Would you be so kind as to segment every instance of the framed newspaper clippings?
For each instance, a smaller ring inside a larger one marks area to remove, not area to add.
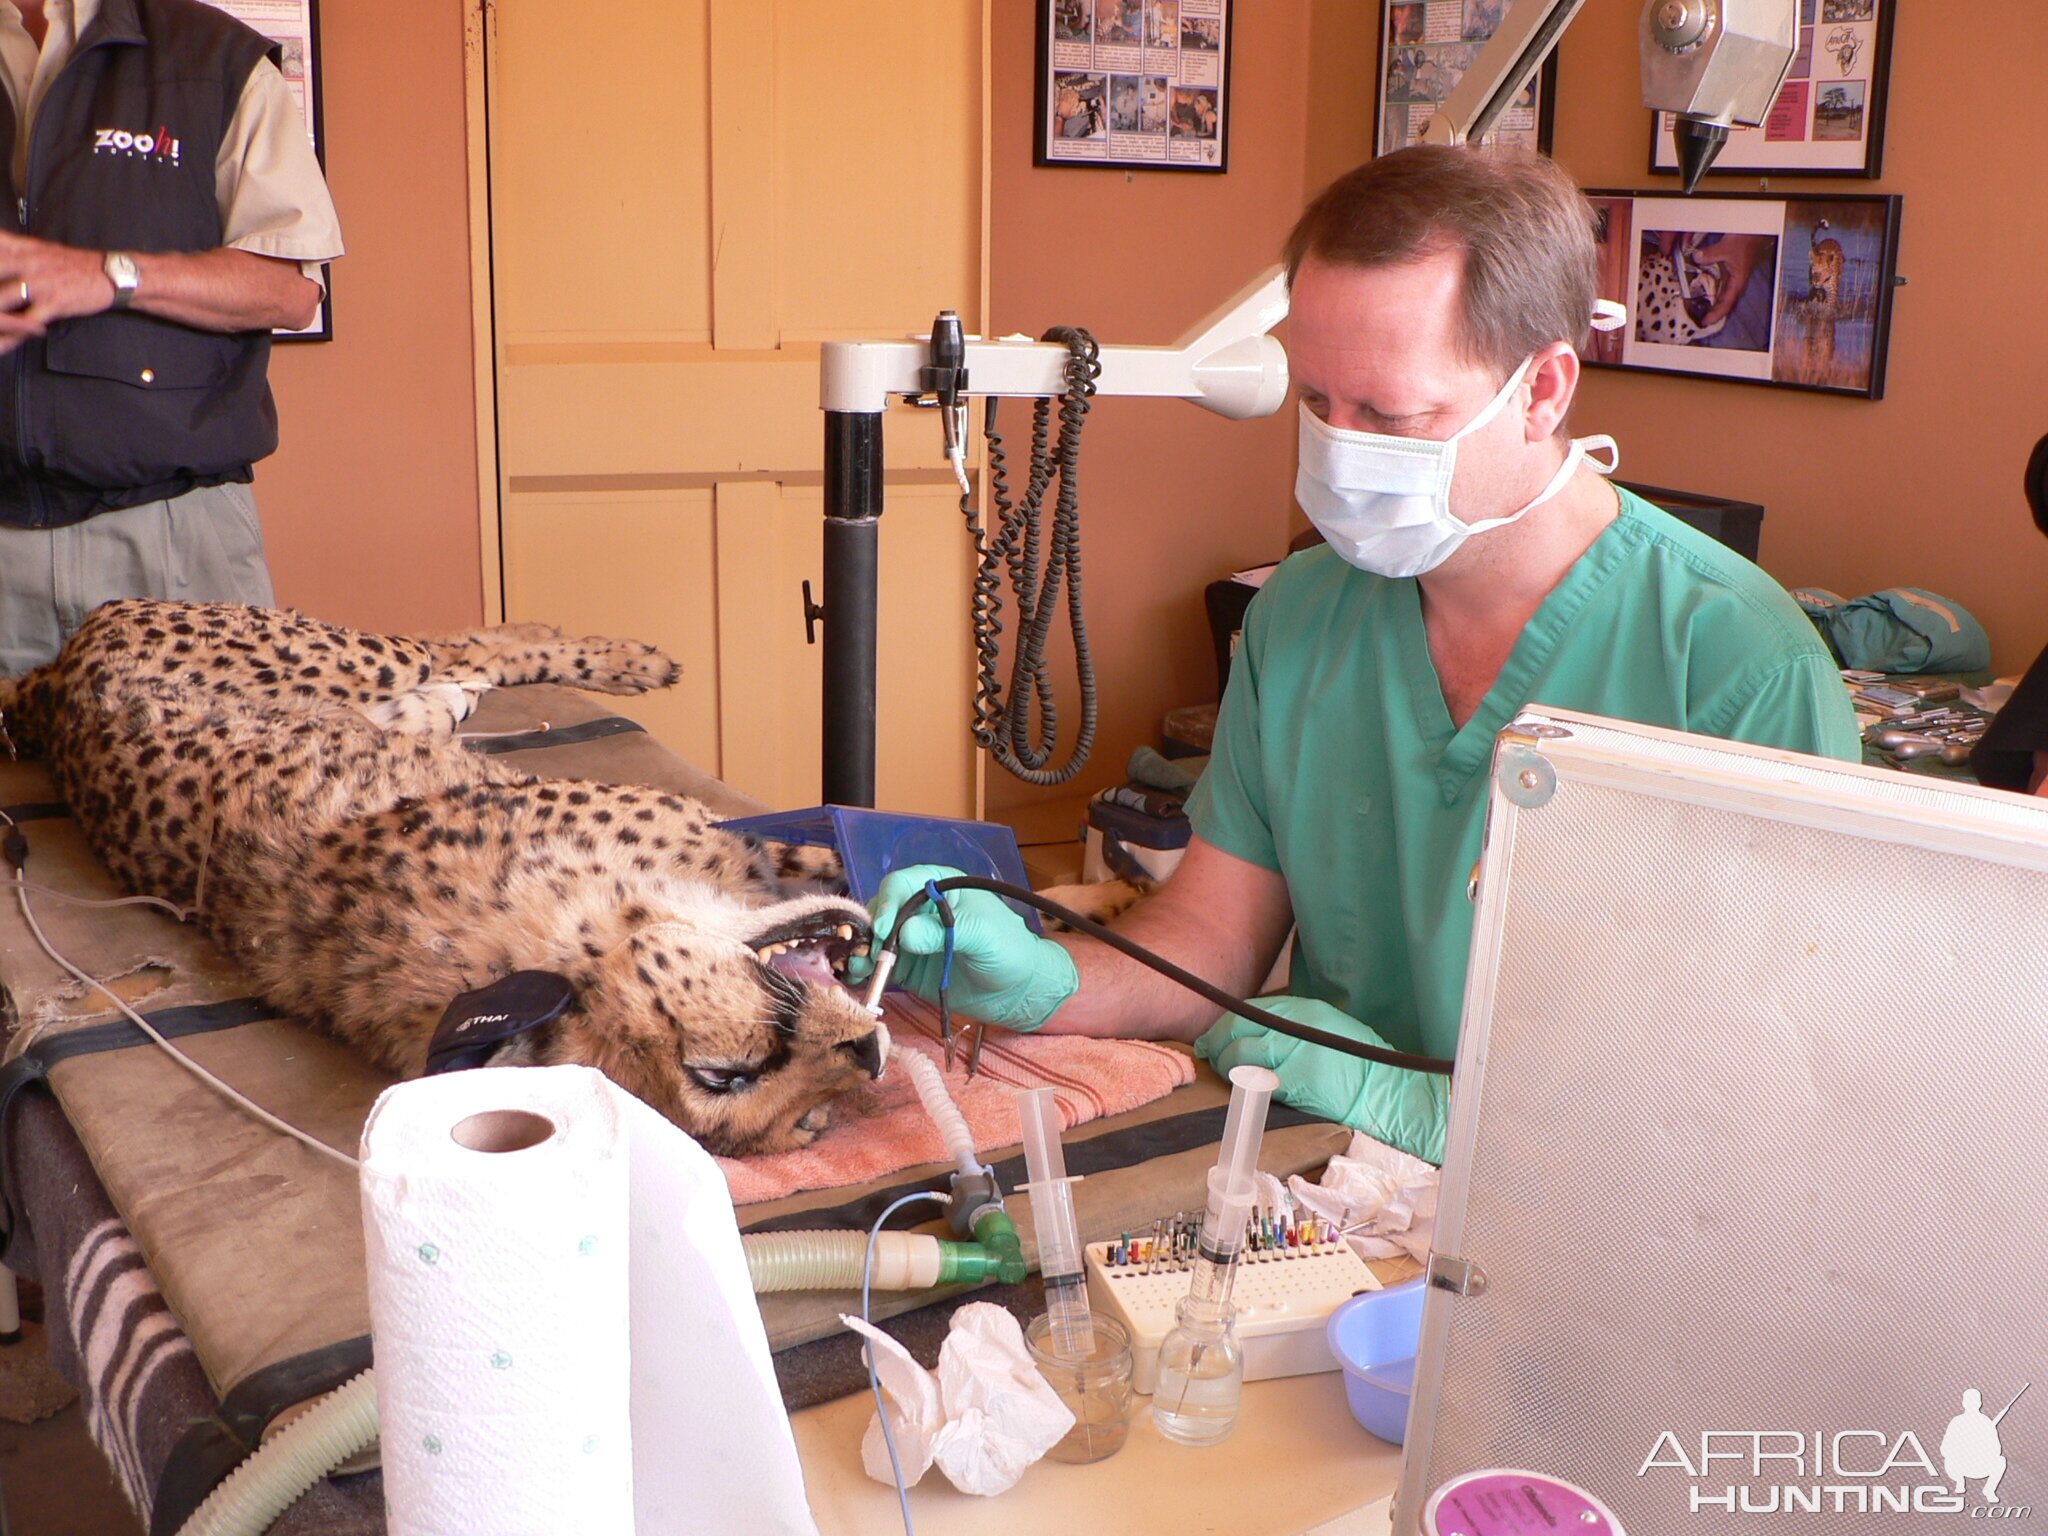
[[[1036,165],[1224,172],[1227,168],[1232,0],[1038,0]]]
[[[1419,142],[1430,120],[1500,25],[1511,0],[1381,0],[1382,22],[1374,154],[1386,154]],[[1482,142],[1488,144],[1507,144],[1538,153],[1549,154],[1556,82],[1556,53],[1552,53],[1516,102],[1509,107]]]
[[[1771,194],[1692,194],[1588,190],[1595,211],[1600,296],[1625,305],[1628,322],[1616,332],[1595,333],[1582,358],[1589,365],[1738,380],[1873,399],[1882,398],[1902,204],[1898,196],[1844,194],[1789,198]]]
[[[280,70],[300,111],[317,159],[324,166],[317,0],[208,0],[213,5],[268,38],[280,50]],[[279,342],[332,340],[331,267],[323,271],[323,294],[313,322],[303,330],[276,330],[272,337]]]
[[[1875,177],[1880,176],[1895,0],[1800,0],[1799,50],[1764,124],[1754,128],[1734,127],[1706,175]],[[1652,113],[1651,172],[1676,174],[1679,169],[1673,142],[1671,113]]]

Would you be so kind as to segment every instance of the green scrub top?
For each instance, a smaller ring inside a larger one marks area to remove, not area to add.
[[[1493,738],[1528,704],[1558,707],[1856,761],[1861,738],[1836,664],[1792,598],[1748,561],[1619,487],[1621,511],[1540,605],[1475,715],[1454,728],[1427,645],[1417,581],[1362,573],[1323,546],[1286,560],[1250,607],[1218,721],[1213,755],[1188,806],[1194,831],[1219,849],[1284,875],[1298,929],[1289,991],[1330,1003],[1406,1051],[1455,1055],[1473,915],[1466,887],[1481,850]]]

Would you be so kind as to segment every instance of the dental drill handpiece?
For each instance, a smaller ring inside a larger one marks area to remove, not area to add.
[[[863,1002],[866,1011],[879,1019],[883,1014],[882,997],[897,961],[897,951],[893,948],[883,948],[877,957]]]
[[[963,327],[956,311],[943,310],[934,321],[930,345],[930,361],[921,371],[920,382],[923,390],[933,395],[941,411],[943,451],[964,495],[972,495],[966,472],[966,403],[964,396],[968,381]]]

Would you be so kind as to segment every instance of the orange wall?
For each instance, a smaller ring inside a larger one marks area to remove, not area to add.
[[[348,253],[333,269],[336,341],[279,345],[270,370],[281,421],[281,448],[258,468],[256,486],[279,600],[323,618],[386,631],[460,627],[482,619],[463,89],[463,5],[356,0],[321,7],[326,165]]]
[[[1997,78],[2037,83],[2048,78],[2048,21],[2039,0],[1989,0],[1969,8],[1969,26],[1955,27],[1949,6],[1898,3],[1883,177],[1877,181],[1778,178],[1771,191],[1879,191],[1904,195],[1900,271],[1910,282],[1896,293],[1885,400],[1874,402],[1756,386],[1591,370],[1582,389],[1575,430],[1612,432],[1621,442],[1626,477],[1763,502],[1762,565],[1786,584],[1818,584],[1853,597],[1894,583],[1922,586],[1956,599],[1985,622],[2001,670],[2022,669],[2048,639],[2048,543],[2034,530],[2018,487],[2029,449],[2048,428],[2048,287],[2039,274],[2039,253],[2048,247],[2048,119],[2028,105],[1958,110],[1957,81],[1983,78],[1985,39],[1995,39]],[[1675,178],[1646,176],[1647,126],[1636,101],[1635,0],[1602,0],[1586,7],[1562,45],[1555,155],[1585,186],[1675,186]],[[1757,190],[1749,178],[1709,177],[1704,190]]]
[[[1270,263],[1304,200],[1307,167],[1313,159],[1327,176],[1355,161],[1366,143],[1364,66],[1371,43],[1348,18],[1362,6],[1253,0],[1236,5],[1227,174],[1032,167],[1034,5],[1010,0],[995,7],[990,319],[997,334],[1081,324],[1106,343],[1170,343]],[[1102,720],[1095,757],[1077,785],[1090,789],[1119,780],[1132,747],[1156,741],[1163,710],[1216,697],[1215,669],[1202,602],[1203,586],[1236,568],[1277,558],[1291,530],[1292,415],[1238,424],[1177,401],[1099,399],[1086,427],[1081,479],[1090,635],[1101,679]],[[1064,793],[1032,790],[991,766],[987,796],[991,815]],[[1004,417],[1014,465],[1027,417],[1015,404]],[[1061,682],[1064,722],[1079,713],[1069,669]],[[1330,119],[1325,141],[1310,145],[1311,115]],[[1312,113],[1311,102],[1342,97],[1354,106]]]
[[[2017,486],[2030,445],[2048,428],[2048,288],[2035,269],[2048,241],[2048,117],[2024,110],[1958,110],[1955,81],[1980,78],[1982,38],[1998,38],[2000,79],[2048,79],[2048,35],[2038,0],[1985,0],[1964,30],[1944,24],[1942,7],[1899,3],[1883,179],[1779,179],[1776,191],[1883,191],[1906,197],[1886,400],[1874,402],[1747,385],[1590,370],[1582,389],[1576,429],[1618,436],[1628,477],[1764,503],[1763,566],[1786,584],[1819,584],[1852,596],[1897,583],[1923,586],[1957,599],[1986,623],[2000,670],[2022,669],[2048,639],[2048,544],[2033,529]],[[1378,0],[1238,4],[1230,172],[1222,177],[1031,168],[1032,5],[998,7],[994,100],[992,318],[1000,331],[1074,321],[1113,341],[1167,342],[1271,256],[1304,198],[1368,152]],[[1084,478],[1092,626],[1103,682],[1102,744],[1082,786],[1113,781],[1133,743],[1153,739],[1163,710],[1214,695],[1201,587],[1236,566],[1269,557],[1304,520],[1291,506],[1292,418],[1228,425],[1175,402],[1102,401],[1089,426]],[[1647,119],[1639,104],[1635,0],[1600,0],[1584,9],[1562,46],[1555,154],[1583,185],[1671,189],[1676,178],[1647,175]],[[989,805],[995,813],[1048,798],[990,770]],[[1710,178],[1709,189],[1756,190],[1750,179]]]
[[[2016,488],[2028,446],[2048,427],[2048,296],[2034,253],[2048,248],[2048,124],[2038,112],[1957,111],[1954,81],[1979,78],[1978,40],[1998,37],[2003,79],[2048,79],[2048,35],[2037,0],[1982,0],[1965,31],[1944,27],[1934,7],[1900,5],[1884,179],[1778,183],[1778,190],[1880,190],[1905,194],[1904,240],[1886,400],[1873,403],[1733,384],[1592,371],[1583,389],[1578,429],[1616,433],[1632,477],[1766,503],[1763,563],[1779,579],[1855,593],[1907,581],[1956,597],[1987,623],[2001,669],[2023,667],[2048,636],[2048,544],[2032,531]],[[482,613],[470,342],[460,6],[365,2],[324,8],[328,164],[351,253],[336,267],[337,342],[279,347],[273,366],[284,444],[257,479],[281,599],[321,615],[386,629],[473,623]],[[991,322],[998,332],[1080,322],[1111,342],[1168,342],[1269,260],[1303,198],[1365,153],[1374,67],[1374,0],[1239,3],[1230,172],[1223,176],[1032,168],[1033,5],[1011,0],[995,7]],[[1162,710],[1214,692],[1201,586],[1238,565],[1272,557],[1293,528],[1289,419],[1229,424],[1178,402],[1101,401],[1088,429],[1084,474],[1092,624],[1104,683],[1104,726],[1086,788],[1117,778],[1131,745],[1153,739]],[[1562,46],[1556,151],[1586,185],[1670,186],[1644,173],[1647,127],[1635,100],[1634,0],[1589,4]],[[992,772],[993,811],[1045,797]]]

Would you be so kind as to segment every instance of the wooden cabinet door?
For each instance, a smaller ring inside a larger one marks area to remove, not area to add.
[[[821,588],[822,417],[817,404],[820,341],[925,332],[939,308],[957,308],[971,331],[984,311],[983,194],[984,6],[955,0],[625,0],[591,11],[526,0],[490,0],[486,60],[493,352],[498,410],[500,535],[505,616],[641,638],[668,648],[685,669],[675,690],[621,706],[696,764],[780,808],[819,800],[819,649],[805,645],[800,582]],[[878,796],[884,807],[973,815],[978,764],[967,735],[972,669],[969,547],[931,413],[894,408],[887,417],[887,503],[882,533]]]

